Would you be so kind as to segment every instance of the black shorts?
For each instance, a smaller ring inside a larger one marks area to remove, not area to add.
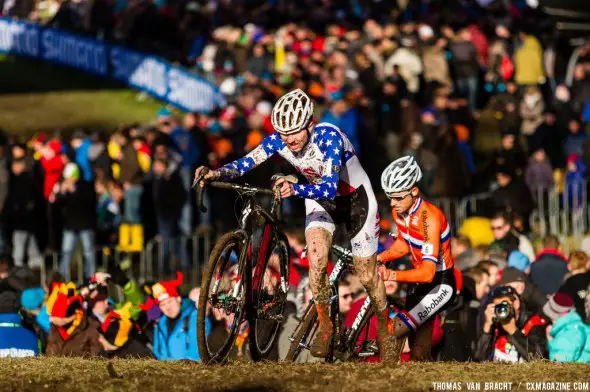
[[[432,282],[420,284],[413,284],[409,286],[405,309],[397,315],[411,330],[416,330],[421,325],[436,314],[447,308],[452,302],[456,295],[456,285],[454,271],[452,267],[451,269],[436,273]]]

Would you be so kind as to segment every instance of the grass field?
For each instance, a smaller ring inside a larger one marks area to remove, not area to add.
[[[41,130],[50,131],[59,129],[67,131],[80,126],[94,130],[110,130],[123,123],[154,121],[156,111],[163,105],[150,97],[139,102],[137,92],[104,78],[96,77],[68,68],[27,59],[8,56],[0,56],[0,126],[10,133],[28,135]]]
[[[452,390],[448,388],[440,389],[438,382],[460,382],[463,391],[467,389],[467,382],[480,382],[483,391],[486,383],[513,382],[509,390],[519,391],[531,390],[527,382],[559,381],[571,383],[571,391],[575,386],[585,386],[574,383],[590,381],[590,365],[550,363],[546,361],[522,364],[476,364],[454,363],[405,364],[398,367],[364,364],[299,364],[239,362],[224,366],[206,366],[185,362],[165,362],[134,360],[95,360],[75,358],[37,358],[33,359],[0,359],[0,391],[37,391],[41,390],[70,391],[189,391],[390,391]],[[500,390],[495,387],[487,390]]]

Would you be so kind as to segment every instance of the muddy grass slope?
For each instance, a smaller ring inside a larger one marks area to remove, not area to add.
[[[590,365],[558,364],[544,361],[526,364],[474,364],[440,363],[403,365],[397,368],[360,364],[341,364],[337,365],[315,364],[252,363],[246,362],[220,366],[208,367],[190,363],[171,363],[135,360],[88,360],[76,358],[37,358],[33,359],[0,359],[0,391],[142,391],[283,391],[414,391],[431,390],[435,388],[433,382],[465,382],[474,381],[483,382],[513,382],[511,390],[526,390],[526,383],[547,381],[586,382],[590,380]],[[466,390],[466,384],[462,384],[462,390]]]

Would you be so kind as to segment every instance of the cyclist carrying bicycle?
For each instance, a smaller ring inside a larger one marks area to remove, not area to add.
[[[317,123],[313,121],[314,104],[308,95],[299,88],[282,96],[273,108],[270,120],[277,133],[268,136],[246,156],[204,175],[203,180],[230,180],[242,176],[277,153],[290,163],[308,180],[309,184],[293,184],[281,178],[275,184],[279,189],[282,198],[297,196],[305,199],[306,213],[305,233],[310,267],[310,285],[315,299],[320,327],[311,348],[312,355],[324,358],[327,354],[332,340],[333,328],[329,313],[330,286],[328,282],[327,267],[329,253],[336,224],[345,223],[350,238],[355,268],[375,307],[381,311],[379,318],[381,342],[386,342],[389,333],[384,283],[377,277],[376,260],[379,226],[378,206],[371,184],[349,140],[335,125],[327,123]],[[195,180],[199,179],[203,166],[195,171]]]
[[[381,178],[381,185],[390,202],[393,218],[398,230],[397,238],[390,248],[379,254],[378,259],[382,264],[410,254],[414,269],[396,271],[380,266],[379,272],[383,281],[395,281],[411,284],[406,301],[406,310],[400,312],[393,321],[393,338],[396,355],[402,349],[404,337],[409,334],[412,360],[428,360],[430,356],[430,349],[434,316],[449,304],[455,293],[454,261],[451,252],[450,227],[444,214],[439,208],[421,198],[417,184],[422,176],[422,171],[412,156],[405,156],[391,163],[383,172]]]

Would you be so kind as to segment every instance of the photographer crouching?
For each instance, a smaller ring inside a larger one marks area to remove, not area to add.
[[[491,294],[492,302],[485,308],[483,330],[477,342],[474,357],[477,361],[488,361],[522,362],[536,359],[546,358],[547,346],[545,329],[548,321],[538,315],[528,318],[520,298],[515,289],[509,286],[499,286]]]

